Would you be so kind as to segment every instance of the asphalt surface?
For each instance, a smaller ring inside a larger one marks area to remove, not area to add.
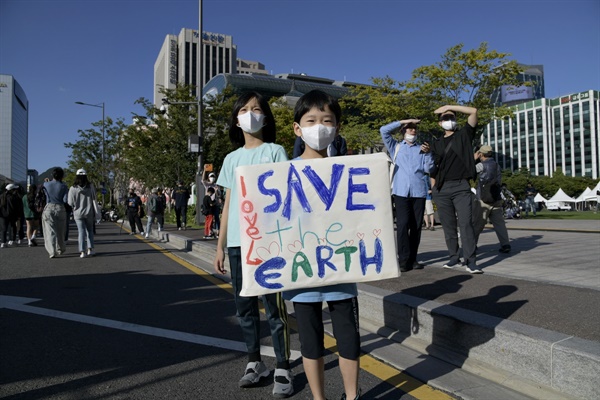
[[[435,231],[423,231],[418,259],[426,268],[403,273],[399,278],[361,284],[378,287],[394,293],[401,293],[490,315],[594,341],[600,342],[600,220],[550,220],[532,218],[506,221],[512,249],[510,254],[498,253],[499,245],[494,232],[489,225],[481,235],[478,246],[478,265],[485,273],[481,275],[471,275],[462,268],[448,270],[441,268],[448,259],[442,228],[438,224]],[[172,234],[184,236],[196,240],[202,240],[202,231],[189,229],[180,231],[167,227]],[[216,246],[216,240],[205,241]]]

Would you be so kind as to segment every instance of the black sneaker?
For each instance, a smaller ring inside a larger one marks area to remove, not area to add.
[[[353,399],[355,400],[359,400],[361,397],[361,390],[359,387],[358,392],[355,398]],[[341,400],[348,400],[346,394],[344,393],[341,398]]]
[[[462,264],[460,258],[456,259],[452,259],[447,263],[444,266],[443,264],[443,268],[448,269],[453,269],[458,266],[461,266]]]
[[[500,253],[506,253],[504,254],[510,253],[511,249],[511,246],[509,245],[503,245],[499,250]]]

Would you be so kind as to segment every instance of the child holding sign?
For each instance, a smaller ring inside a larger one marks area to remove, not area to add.
[[[303,364],[312,394],[315,400],[324,400],[324,332],[322,310],[322,302],[327,301],[339,352],[339,363],[345,390],[342,399],[359,399],[358,379],[360,347],[360,341],[358,315],[357,286],[352,283],[313,288],[293,290],[284,292],[284,298],[293,302],[298,326]],[[327,157],[327,147],[335,138],[340,125],[341,109],[337,101],[331,96],[319,90],[314,90],[299,98],[294,111],[294,133],[305,142],[305,150],[298,159],[315,159]]]
[[[239,382],[239,386],[244,388],[256,385],[261,378],[269,376],[270,372],[261,359],[260,348],[260,317],[258,305],[258,297],[240,297],[242,285],[242,271],[239,209],[237,188],[235,182],[235,168],[240,166],[287,161],[287,155],[282,146],[275,144],[276,132],[275,121],[267,100],[257,92],[248,92],[240,96],[234,106],[230,121],[229,136],[232,143],[239,148],[226,156],[216,184],[225,188],[226,193],[214,267],[217,273],[224,274],[225,246],[228,251],[237,315],[248,350],[248,362],[244,375]],[[277,361],[274,377],[273,396],[280,398],[289,397],[293,392],[293,380],[289,363],[290,351],[287,312],[281,293],[263,295],[263,302],[268,320]]]

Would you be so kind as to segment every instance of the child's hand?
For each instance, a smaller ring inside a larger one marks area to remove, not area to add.
[[[223,249],[218,246],[217,247],[217,253],[214,262],[214,268],[216,273],[224,275],[226,274],[225,265],[225,255],[223,251]]]

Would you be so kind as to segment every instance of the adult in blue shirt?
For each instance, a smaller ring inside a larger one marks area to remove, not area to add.
[[[64,171],[62,168],[58,167],[52,171],[53,180],[44,183],[42,190],[46,190],[47,203],[43,211],[42,217],[45,247],[48,253],[50,258],[54,258],[66,251],[65,239],[66,223],[66,216],[65,203],[67,203],[69,190],[66,184],[63,183]]]
[[[422,269],[423,265],[418,263],[416,259],[421,236],[421,228],[423,223],[425,204],[428,188],[423,179],[433,166],[433,161],[428,143],[418,144],[416,139],[418,135],[417,129],[418,119],[408,119],[390,123],[380,128],[381,138],[393,160],[394,168],[392,182],[392,192],[395,209],[396,221],[398,262],[402,273],[415,269]],[[403,136],[403,140],[398,141],[391,135],[399,129]]]

